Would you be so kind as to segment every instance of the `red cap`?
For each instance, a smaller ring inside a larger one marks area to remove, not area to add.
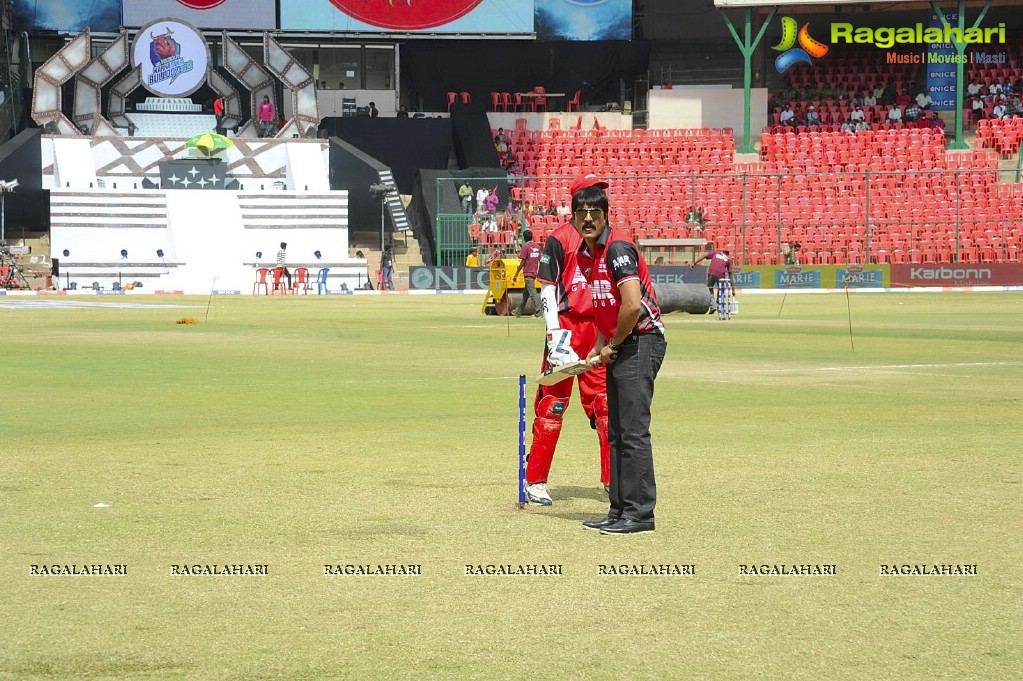
[[[570,186],[569,192],[573,197],[575,193],[582,189],[590,187],[598,187],[606,190],[609,186],[608,182],[602,179],[597,175],[591,172],[587,172],[576,177]]]

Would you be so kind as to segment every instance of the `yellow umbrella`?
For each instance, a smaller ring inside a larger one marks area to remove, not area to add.
[[[206,132],[195,136],[187,141],[184,146],[198,148],[202,154],[208,157],[215,153],[226,149],[234,145],[234,141],[223,135],[216,133]]]

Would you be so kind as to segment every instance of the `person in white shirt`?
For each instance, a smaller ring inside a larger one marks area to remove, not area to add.
[[[969,83],[967,89],[967,93],[971,96],[976,96],[980,94],[982,87],[978,82],[974,81]]]
[[[795,114],[790,104],[780,115],[779,121],[783,125],[792,125]]]
[[[850,113],[849,118],[850,122],[854,123],[858,121],[865,120],[865,116],[863,111],[861,107],[858,106]]]
[[[1004,100],[1000,100],[994,107],[992,110],[991,119],[997,119],[1004,118],[1006,114],[1006,107],[1004,103]]]
[[[921,91],[916,97],[917,106],[922,110],[929,108],[933,101],[929,94],[929,93]]]
[[[993,81],[989,87],[989,95],[998,95],[1002,94],[1002,86],[999,82]]]
[[[865,92],[861,103],[865,106],[876,106],[876,99],[873,94],[869,92]]]
[[[889,110],[887,118],[889,122],[896,123],[901,122],[902,118],[902,112],[898,107],[893,105]]]

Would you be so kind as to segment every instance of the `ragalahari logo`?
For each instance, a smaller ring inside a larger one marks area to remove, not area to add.
[[[810,64],[814,58],[818,59],[826,55],[829,49],[827,45],[816,40],[809,35],[807,23],[797,30],[798,23],[791,17],[782,17],[782,37],[780,42],[771,49],[783,52],[775,58],[776,69],[779,73],[783,73],[789,68],[797,63],[804,62]]]

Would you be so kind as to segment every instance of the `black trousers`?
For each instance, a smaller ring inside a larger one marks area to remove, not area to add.
[[[666,340],[661,334],[640,334],[635,332],[622,344],[615,362],[607,366],[608,433],[610,446],[610,515],[644,521],[653,519],[656,500],[656,489],[650,433],[651,407],[654,391],[654,381],[665,356]]]

